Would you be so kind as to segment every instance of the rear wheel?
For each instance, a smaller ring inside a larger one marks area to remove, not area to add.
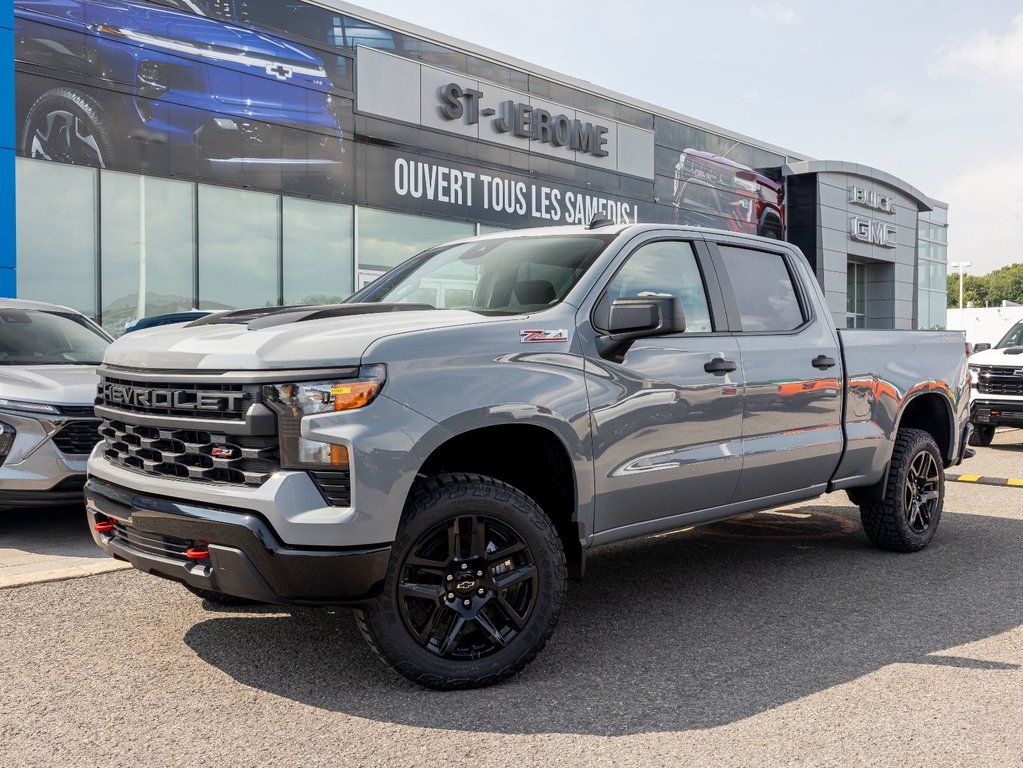
[[[560,616],[567,574],[563,547],[551,522],[535,502],[515,488],[492,478],[471,474],[445,474],[420,482],[413,491],[394,545],[382,594],[368,608],[356,610],[357,625],[376,652],[402,675],[424,686],[447,690],[480,687],[499,682],[521,671],[546,644]]]
[[[969,444],[974,446],[985,447],[991,444],[995,435],[995,427],[990,425],[975,425],[974,430],[969,440]]]
[[[882,501],[860,506],[863,528],[871,542],[883,549],[900,552],[913,552],[924,548],[934,536],[939,523],[943,506],[944,474],[942,457],[933,438],[929,433],[915,429],[901,429],[897,434],[885,494]]]

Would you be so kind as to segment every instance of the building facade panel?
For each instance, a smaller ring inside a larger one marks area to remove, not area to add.
[[[585,222],[598,213],[617,221],[692,224],[790,239],[803,250],[820,279],[839,325],[932,323],[947,256],[923,216],[935,206],[913,187],[881,170],[839,161],[811,162],[797,153],[434,33],[341,2],[178,0],[15,0],[9,28],[0,16],[0,54],[14,65],[4,69],[13,118],[0,134],[0,174],[17,172],[18,234],[0,246],[0,292],[67,302],[116,330],[137,316],[197,305],[218,308],[288,302],[335,301],[404,258],[441,240],[504,228]],[[81,141],[62,151],[52,125],[76,119]],[[72,289],[46,277],[61,269],[76,277]],[[62,211],[62,224],[48,228],[55,206]],[[71,223],[84,234],[71,240]]]

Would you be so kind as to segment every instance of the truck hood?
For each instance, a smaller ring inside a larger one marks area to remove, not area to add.
[[[365,350],[373,343],[384,337],[410,332],[496,322],[508,319],[457,310],[424,310],[348,316],[290,322],[254,329],[251,324],[222,322],[159,327],[126,334],[109,346],[103,362],[108,365],[139,369],[232,371],[344,367],[386,361],[362,359]]]
[[[1013,347],[1004,349],[991,349],[976,353],[969,357],[969,365],[1003,366],[1017,368],[1023,368],[1023,347]]]
[[[94,366],[72,365],[49,365],[45,366],[0,366],[0,397],[56,405],[93,405],[97,394],[98,376]]]

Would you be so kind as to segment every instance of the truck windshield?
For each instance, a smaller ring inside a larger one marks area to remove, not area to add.
[[[443,246],[425,252],[400,265],[349,298],[347,302],[374,302],[426,304],[438,309],[461,309],[487,314],[516,314],[540,311],[560,302],[612,239],[613,235],[565,235],[511,236]]]
[[[99,365],[102,361],[104,351],[110,342],[109,338],[83,318],[71,314],[48,311],[7,308],[0,310],[0,365]]]
[[[1023,322],[1018,322],[1010,328],[1008,332],[995,346],[996,349],[1001,349],[1023,345]]]

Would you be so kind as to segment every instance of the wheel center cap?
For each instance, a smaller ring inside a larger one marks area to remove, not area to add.
[[[477,589],[478,581],[476,578],[466,575],[455,582],[455,588],[458,593],[463,595],[472,593]]]

